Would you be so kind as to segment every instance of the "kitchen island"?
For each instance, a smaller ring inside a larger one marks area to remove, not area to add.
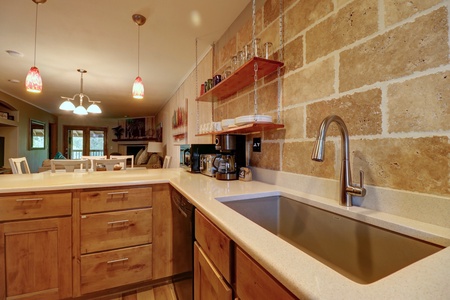
[[[47,192],[56,191],[61,192],[79,189],[113,188],[119,186],[138,187],[148,185],[169,184],[178,190],[200,211],[233,241],[276,279],[297,297],[304,299],[445,299],[450,293],[448,282],[450,273],[450,228],[435,225],[358,207],[344,208],[339,206],[336,201],[279,186],[256,181],[249,182],[235,181],[220,181],[198,174],[191,174],[182,169],[150,169],[129,171],[82,173],[47,173],[3,176],[0,185],[0,195],[5,194],[31,192]],[[432,243],[447,247],[442,250],[371,284],[359,284],[347,278],[247,219],[217,200],[218,197],[243,198],[256,194],[263,196],[286,194],[299,196],[308,199],[308,204],[332,211],[348,217],[357,219]]]

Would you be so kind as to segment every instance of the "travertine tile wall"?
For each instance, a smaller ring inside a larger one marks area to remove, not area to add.
[[[428,0],[283,0],[283,46],[279,41],[279,0],[267,0],[256,14],[256,32],[262,43],[270,40],[274,45],[274,59],[279,59],[283,49],[285,67],[281,70],[282,94],[280,114],[285,129],[254,134],[247,139],[258,136],[263,137],[262,152],[250,154],[250,166],[334,179],[339,178],[340,160],[340,139],[334,124],[328,134],[325,162],[321,164],[310,160],[314,140],[321,120],[329,114],[337,114],[343,118],[349,130],[352,167],[355,182],[359,169],[365,170],[365,184],[376,186],[446,196],[450,196],[450,141],[450,110],[449,17],[450,1]],[[214,104],[214,121],[254,113],[253,85],[227,99]],[[230,57],[252,40],[252,19],[247,22],[221,49],[216,49],[214,65],[218,74],[229,64]],[[277,73],[258,81],[258,114],[270,114],[276,119],[278,83]]]

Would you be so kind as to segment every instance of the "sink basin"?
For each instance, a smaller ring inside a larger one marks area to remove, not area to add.
[[[360,284],[368,284],[376,281],[444,248],[444,247],[432,244],[333,213],[303,203],[283,196],[271,196],[269,197],[221,202],[247,218],[348,278]]]

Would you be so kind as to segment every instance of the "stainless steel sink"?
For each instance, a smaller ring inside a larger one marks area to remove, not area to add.
[[[222,202],[242,215],[343,275],[356,282],[363,284],[368,284],[376,281],[444,248],[444,247],[432,244],[339,215],[281,196],[272,196],[270,197]]]

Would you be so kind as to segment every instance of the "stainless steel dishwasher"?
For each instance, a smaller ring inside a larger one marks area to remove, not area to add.
[[[178,300],[189,300],[193,299],[193,249],[194,227],[194,206],[179,192],[175,188],[171,187],[172,210],[173,230],[173,275],[173,282]]]

